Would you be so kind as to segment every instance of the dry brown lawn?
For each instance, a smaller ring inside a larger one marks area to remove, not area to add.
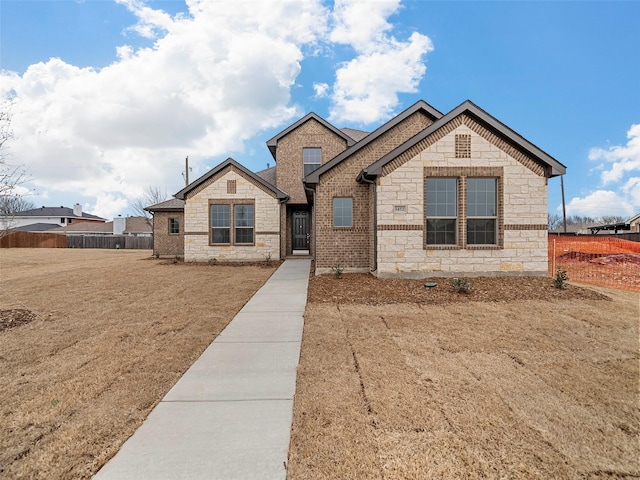
[[[311,279],[296,393],[288,474],[288,479],[510,479],[521,478],[594,479],[639,478],[640,472],[639,347],[640,297],[637,293],[572,286],[563,292],[552,288],[550,279],[475,279],[473,296],[453,293],[442,278],[436,290],[428,291],[418,281],[379,281],[372,277],[345,275],[341,280],[328,276]]]
[[[241,267],[175,264],[151,259],[150,251],[41,249],[0,249],[0,312],[0,370],[0,478],[74,479],[91,477],[136,429],[154,406],[272,273],[276,267],[245,266]]]

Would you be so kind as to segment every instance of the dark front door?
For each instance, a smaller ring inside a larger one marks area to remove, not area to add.
[[[309,211],[293,211],[293,250],[308,250],[310,242],[309,227]]]

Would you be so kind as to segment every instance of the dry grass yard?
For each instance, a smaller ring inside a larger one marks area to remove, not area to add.
[[[0,364],[0,478],[74,479],[89,478],[112,456],[141,423],[154,406],[272,273],[276,266],[192,266],[150,259],[150,251],[41,249],[0,249]]]
[[[550,279],[477,279],[473,295],[454,294],[441,278],[437,290],[425,291],[420,282],[398,280],[381,282],[371,278],[346,275],[340,281],[331,276],[311,279],[296,397],[288,473],[288,480],[315,479],[613,479],[640,478],[639,342],[640,298],[637,293],[572,286],[563,292],[552,288]]]

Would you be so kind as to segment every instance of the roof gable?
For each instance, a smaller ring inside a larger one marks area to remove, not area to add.
[[[566,167],[548,154],[536,146],[470,101],[468,99],[428,127],[387,154],[377,161],[365,168],[360,174],[359,179],[365,178],[372,179],[383,174],[383,168],[404,153],[462,115],[467,115],[474,120],[508,143],[528,156],[533,158],[543,166],[547,177],[562,175],[566,172]]]
[[[174,211],[184,211],[184,201],[180,199],[174,198],[149,206],[145,207],[144,210],[151,212],[160,212],[165,211],[169,212]]]
[[[177,199],[182,200],[191,192],[204,184],[218,174],[228,168],[233,168],[241,175],[270,193],[275,197],[282,201],[287,199],[288,195],[249,170],[233,159],[229,157],[224,161],[174,195]]]
[[[311,119],[315,120],[338,136],[342,138],[346,141],[348,148],[357,142],[347,134],[334,126],[312,111],[306,115],[267,141],[266,144],[275,160],[276,156],[277,144],[279,140],[293,131]]]
[[[423,100],[420,100],[363,138],[354,145],[338,155],[308,175],[305,179],[305,183],[310,184],[317,184],[321,175],[328,171],[388,131],[418,111],[422,111],[428,115],[434,121],[442,117],[442,113],[437,110]]]
[[[90,220],[94,220],[105,221],[106,219],[95,215],[84,212],[82,212],[80,216],[75,215],[73,208],[65,207],[48,207],[42,206],[42,207],[16,212],[14,216],[19,217],[56,217],[79,218]]]

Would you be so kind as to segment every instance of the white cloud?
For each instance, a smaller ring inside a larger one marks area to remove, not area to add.
[[[407,41],[400,41],[387,33],[393,28],[386,19],[399,9],[399,0],[364,2],[357,0],[339,0],[335,2],[334,16],[334,26],[330,35],[331,41],[351,45],[357,54],[355,58],[340,65],[336,72],[336,79],[333,88],[330,120],[370,123],[389,117],[399,102],[398,93],[412,93],[417,91],[418,85],[426,71],[424,56],[433,49],[433,44],[427,36],[414,32]]]
[[[325,98],[328,94],[329,89],[329,85],[326,83],[313,83],[313,88],[315,92],[315,97],[318,98]]]
[[[634,211],[634,207],[628,199],[626,195],[609,190],[597,190],[583,197],[574,197],[566,206],[567,215],[571,215],[575,214],[593,217],[599,217],[605,215],[612,215],[631,216]]]
[[[96,199],[90,208],[97,214],[108,218],[114,213],[120,213],[127,200],[140,196],[147,185],[160,185],[172,192],[180,188],[184,157],[189,154],[194,170],[209,157],[243,149],[243,142],[261,130],[280,125],[301,112],[291,101],[290,91],[299,73],[305,45],[314,45],[326,31],[327,12],[319,0],[305,0],[262,2],[228,2],[188,1],[190,15],[172,17],[137,0],[118,0],[138,17],[135,31],[146,37],[158,37],[152,48],[135,49],[125,44],[117,48],[117,59],[110,65],[101,69],[76,67],[56,58],[30,66],[23,75],[0,71],[0,97],[14,96],[12,128],[17,136],[11,147],[17,159],[27,163],[34,187]]]
[[[614,146],[610,147],[606,150],[601,148],[594,148],[589,151],[589,159],[593,161],[603,160],[612,164],[610,168],[603,166],[603,170],[601,174],[601,178],[604,184],[619,181],[630,172],[640,172],[640,124],[633,124],[627,133],[628,143],[623,146]]]
[[[598,166],[603,187],[608,186],[589,193],[582,197],[575,197],[567,205],[567,214],[580,214],[595,217],[603,215],[619,215],[629,217],[640,211],[640,124],[633,124],[627,133],[628,142],[622,146],[612,146],[607,149],[599,148],[592,148],[589,152],[589,159],[593,161],[601,161],[608,162]]]
[[[245,142],[264,130],[282,125],[305,112],[290,98],[304,59],[333,49],[336,44],[353,46],[355,58],[338,65],[335,84],[314,83],[317,99],[331,94],[333,119],[370,123],[388,115],[398,105],[397,93],[414,91],[425,71],[424,54],[432,49],[429,38],[416,32],[403,42],[391,36],[393,25],[387,20],[399,9],[399,0],[374,2],[336,1],[333,14],[320,0],[229,1],[185,0],[190,13],[172,16],[139,0],[114,0],[133,13],[138,22],[126,30],[155,41],[151,47],[137,48],[124,44],[115,49],[113,63],[103,68],[81,68],[55,58],[32,65],[21,75],[0,70],[0,98],[14,97],[12,126],[17,136],[11,147],[17,161],[27,164],[35,191],[47,191],[51,199],[63,196],[87,204],[87,211],[108,218],[123,211],[128,201],[140,196],[148,185],[157,185],[173,193],[181,188],[184,157],[189,155],[195,178],[203,173],[210,158],[242,151]]]

